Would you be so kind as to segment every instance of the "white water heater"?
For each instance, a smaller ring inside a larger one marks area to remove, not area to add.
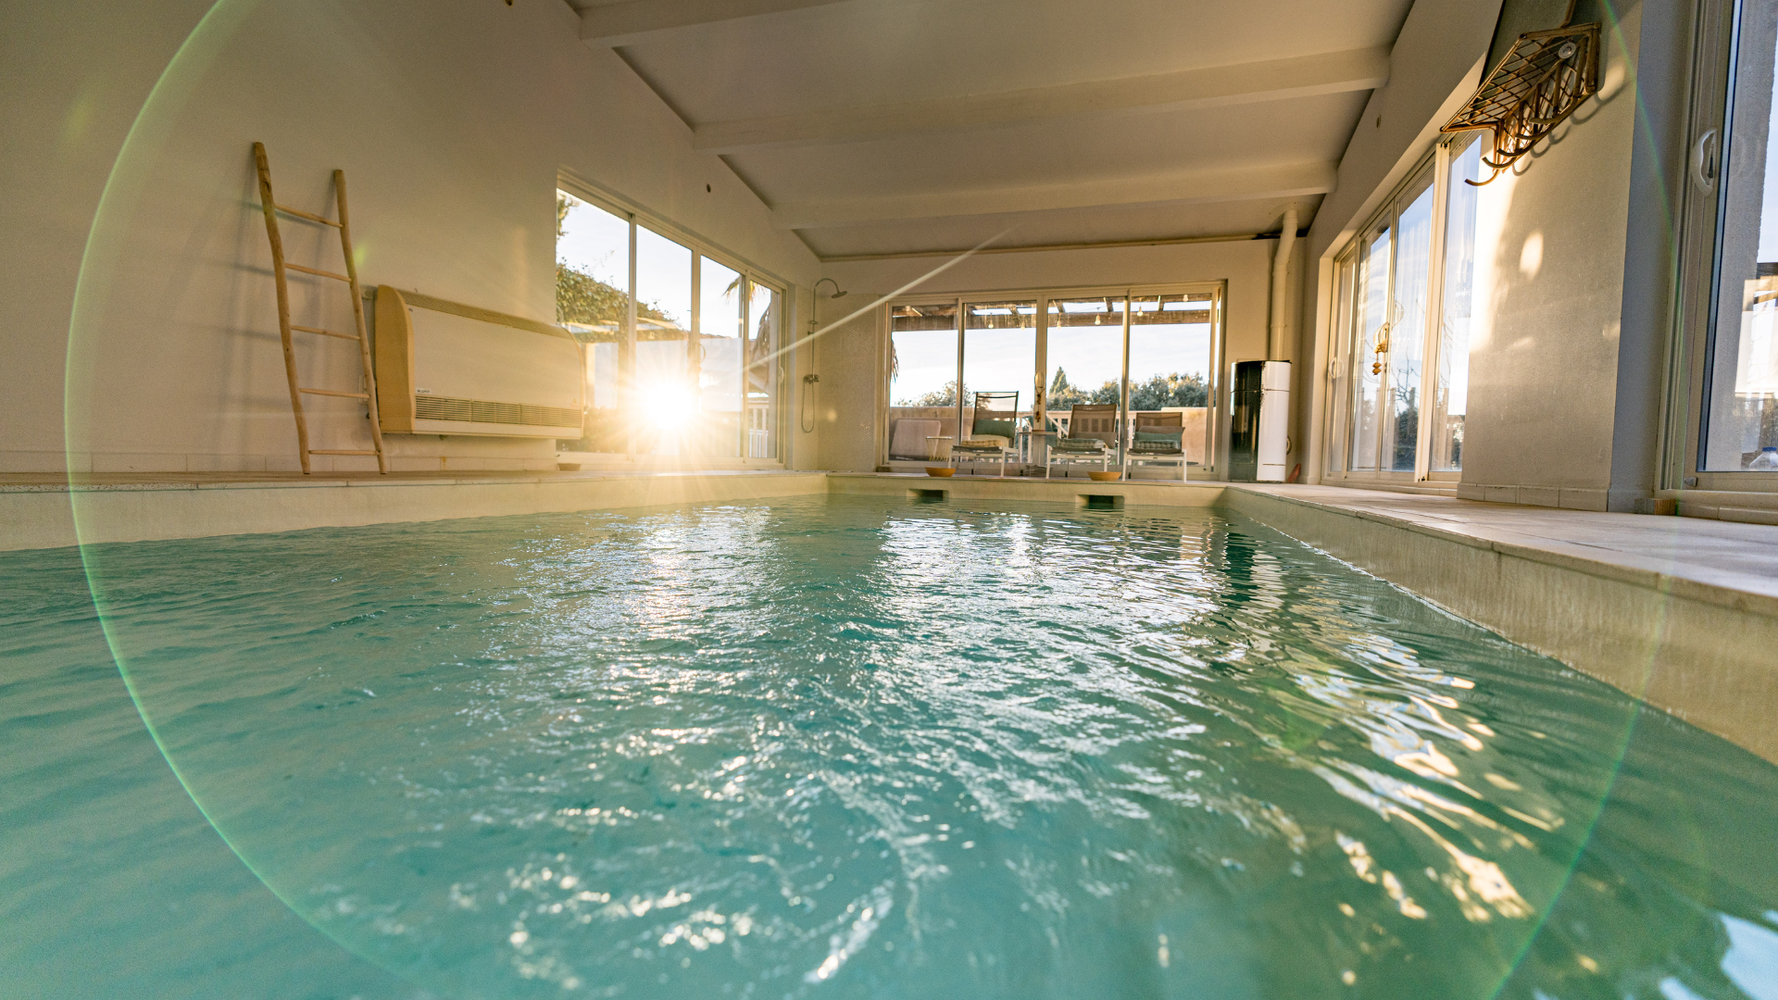
[[[1245,361],[1235,363],[1232,377],[1230,478],[1234,481],[1281,482],[1285,481],[1289,434],[1289,407],[1290,363],[1282,361]]]

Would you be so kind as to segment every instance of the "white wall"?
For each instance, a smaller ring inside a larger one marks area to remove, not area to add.
[[[6,146],[6,223],[22,214],[42,238],[0,250],[0,298],[7,349],[26,364],[5,366],[0,469],[61,469],[62,353],[68,346],[68,447],[75,470],[286,469],[297,465],[266,243],[249,150],[255,139],[268,144],[279,201],[318,210],[329,202],[331,169],[347,171],[361,278],[533,318],[553,321],[553,191],[560,168],[660,216],[791,284],[808,284],[817,262],[792,235],[772,230],[766,209],[717,158],[691,150],[689,132],[613,53],[580,44],[574,15],[564,4],[423,0],[260,2],[229,0],[202,20],[143,107],[146,87],[203,4],[103,5],[99,11],[43,5],[32,15],[8,11],[5,36],[33,59],[6,62],[8,106],[36,142]],[[549,463],[553,445],[519,440],[390,436],[399,467],[501,467]],[[345,342],[298,343],[305,383],[350,388],[356,379],[355,348]],[[311,420],[314,447],[363,447],[369,441],[361,409],[317,402]],[[294,312],[331,324],[350,321],[341,287],[314,292],[293,287]],[[286,226],[293,261],[335,269],[338,252],[295,224]],[[85,66],[116,56],[116,71],[31,73],[37,67]],[[54,140],[76,119],[94,122],[90,141]],[[372,467],[369,459],[317,459],[319,468]],[[139,106],[142,113],[125,143],[120,128]],[[101,201],[95,179],[112,174]]]
[[[982,254],[969,258],[918,286],[917,294],[969,293],[983,291],[1227,281],[1227,339],[1222,353],[1224,374],[1232,361],[1266,358],[1271,256],[1277,244],[1266,239],[1225,242],[1052,250]],[[886,350],[881,308],[817,341],[817,370],[822,374],[823,426],[820,453],[823,467],[843,471],[871,470],[881,458],[883,436]],[[823,273],[848,290],[848,297],[822,307],[868,301],[896,289],[947,262],[942,256],[827,263]],[[1226,405],[1218,452],[1227,453]],[[1218,474],[1226,477],[1226,462],[1218,460]]]
[[[59,467],[63,448],[61,394],[70,308],[89,225],[113,162],[136,115],[161,72],[212,0],[170,0],[153,4],[114,3],[73,6],[43,3],[0,3],[0,95],[4,95],[5,113],[0,116],[0,233],[0,347],[0,471]]]

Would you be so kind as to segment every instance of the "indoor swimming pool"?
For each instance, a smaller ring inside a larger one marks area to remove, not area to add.
[[[820,496],[779,501],[498,518],[93,547],[0,554],[0,727],[9,861],[0,862],[0,991],[19,996],[513,997],[1154,998],[1778,998],[1778,767],[1241,516],[1217,511]],[[142,734],[143,722],[220,839],[202,826]],[[93,598],[141,719],[96,631]]]

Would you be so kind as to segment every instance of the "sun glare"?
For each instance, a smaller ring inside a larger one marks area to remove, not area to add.
[[[697,396],[691,387],[682,380],[663,379],[642,385],[639,393],[641,404],[649,424],[662,430],[675,431],[685,427],[697,407]]]

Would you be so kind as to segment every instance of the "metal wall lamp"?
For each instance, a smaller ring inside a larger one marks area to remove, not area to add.
[[[1440,131],[1446,133],[1488,129],[1494,134],[1492,154],[1482,156],[1482,163],[1494,172],[1484,181],[1465,180],[1478,187],[1497,178],[1579,108],[1598,88],[1598,62],[1601,28],[1599,22],[1571,26],[1576,0],[1571,0],[1561,27],[1521,35],[1471,99]]]

